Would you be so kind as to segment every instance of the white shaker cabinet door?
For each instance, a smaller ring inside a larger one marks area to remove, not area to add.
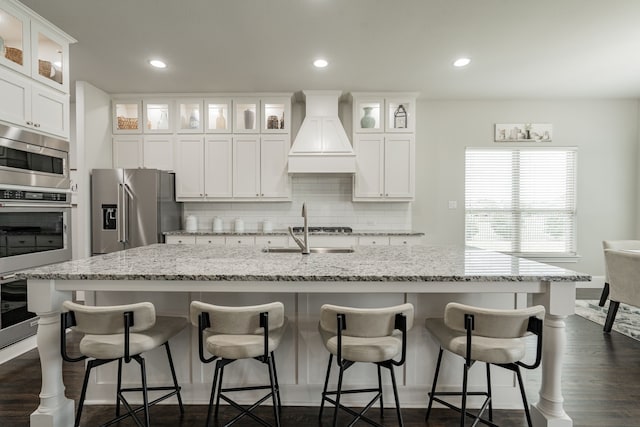
[[[113,168],[138,168],[142,166],[143,151],[142,146],[142,137],[138,136],[122,136],[118,135],[113,137]]]
[[[204,197],[204,178],[203,170],[204,164],[203,157],[203,137],[199,136],[186,136],[176,138],[176,154],[175,159],[176,181],[176,196],[178,199],[191,198],[200,198]]]
[[[384,136],[380,134],[363,134],[355,136],[355,151],[357,162],[357,169],[354,181],[354,199],[361,198],[379,198],[384,197]]]
[[[205,138],[204,159],[205,198],[230,198],[233,194],[233,175],[232,171],[233,165],[233,152],[232,137],[229,135],[222,135],[218,136],[209,136]]]
[[[257,135],[249,135],[243,136],[233,136],[233,155],[234,171],[233,169],[234,181],[233,196],[240,198],[256,198],[260,197],[260,137]]]
[[[414,139],[413,135],[399,135],[387,136],[385,139],[385,191],[384,196],[387,198],[393,198],[412,199],[414,195]]]
[[[143,166],[146,168],[151,168],[172,171],[174,170],[174,156],[173,137],[169,135],[146,135],[143,140]]]
[[[2,120],[23,126],[30,126],[31,106],[31,83],[25,78],[0,68],[0,117]]]
[[[291,193],[290,178],[288,172],[288,155],[290,147],[290,138],[288,134],[286,135],[270,135],[261,137],[261,168],[261,189],[260,193],[261,197],[270,198],[289,198]]]

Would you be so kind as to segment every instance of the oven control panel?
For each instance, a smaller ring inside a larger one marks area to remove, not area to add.
[[[8,201],[47,202],[67,202],[69,197],[67,193],[38,191],[31,191],[8,189],[4,189],[0,188],[0,200],[4,201]]]

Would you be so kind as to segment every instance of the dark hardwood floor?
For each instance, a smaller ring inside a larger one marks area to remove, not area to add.
[[[566,411],[573,418],[575,427],[629,427],[640,426],[640,342],[614,332],[610,335],[603,335],[602,327],[577,316],[571,316],[567,322],[568,354],[566,359],[563,380],[563,390]],[[0,366],[0,427],[28,426],[30,413],[37,407],[40,384],[40,366],[37,352],[34,350]],[[206,406],[187,406],[184,416],[180,418],[177,406],[164,405],[152,408],[151,419],[154,426],[169,427],[203,425],[206,418]],[[406,427],[446,427],[457,425],[458,419],[452,411],[444,409],[435,409],[428,423],[424,421],[425,409],[412,409],[404,408],[403,413]],[[282,411],[282,426],[331,426],[331,411],[326,411],[323,419],[319,422],[316,407],[284,407]],[[65,363],[64,374],[68,397],[77,400],[80,392],[83,372],[81,363],[71,364]],[[86,406],[82,426],[95,426],[112,417],[113,406]],[[522,411],[496,411],[494,418],[499,425],[518,427],[527,425]],[[383,424],[391,426],[397,425],[394,409],[385,410],[385,418],[380,420],[378,411],[372,409],[369,413]],[[539,373],[531,376],[527,388],[536,391],[539,383]],[[221,413],[221,419],[235,415],[235,410],[225,408]],[[269,420],[271,413],[271,407],[260,408],[259,413]],[[250,420],[243,420],[235,425],[242,426],[253,426],[258,424]],[[130,419],[119,424],[123,426],[135,425]],[[343,415],[342,422],[347,421],[347,417]]]

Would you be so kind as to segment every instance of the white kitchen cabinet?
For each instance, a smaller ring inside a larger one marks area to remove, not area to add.
[[[225,239],[225,246],[255,246],[255,240],[253,236],[226,236]]]
[[[217,97],[213,98],[206,98],[204,102],[205,104],[205,123],[204,128],[206,133],[231,133],[232,129],[232,102],[231,98],[225,97]]]
[[[284,236],[278,235],[270,236],[265,235],[261,236],[255,236],[255,245],[260,248],[269,247],[288,247],[289,243],[289,239],[288,236]]]
[[[164,134],[173,133],[174,123],[173,100],[169,99],[143,99],[143,125],[142,127],[143,133],[160,133]]]
[[[264,97],[260,99],[261,113],[261,133],[290,133],[291,119],[291,97]]]
[[[174,171],[174,147],[173,136],[169,135],[144,135],[143,140],[142,167],[147,168],[151,168],[170,171]]]
[[[31,19],[31,76],[37,81],[65,93],[69,93],[69,42],[76,42],[61,31],[47,23]]]
[[[34,82],[29,79],[14,72],[0,67],[0,110],[0,119],[11,124],[15,124],[28,129],[46,133],[68,139],[69,135],[69,96]]]
[[[260,121],[260,100],[256,97],[237,97],[233,99],[234,114],[233,112],[233,133],[259,133],[260,129],[259,125]]]
[[[168,244],[196,244],[196,236],[180,235],[171,235],[169,236],[165,236],[165,243]]]
[[[31,43],[30,20],[29,13],[14,2],[4,1],[0,1],[0,36],[4,41],[5,51],[0,53],[0,64],[26,75],[30,77],[31,71]]]
[[[419,245],[423,244],[423,236],[412,235],[408,236],[389,236],[389,246],[412,246]]]
[[[233,197],[240,199],[255,199],[286,200],[290,199],[291,193],[290,179],[287,172],[288,153],[290,145],[290,139],[288,134],[284,135],[237,135],[233,137],[233,174],[234,178]]]
[[[353,140],[357,166],[353,182],[353,201],[413,201],[415,196],[415,113],[416,93],[367,93],[352,93]]]
[[[206,236],[202,235],[201,237],[200,235],[195,237],[195,242],[196,244],[207,245],[213,245],[224,246],[225,244],[225,237],[223,236]]]
[[[112,99],[112,134],[137,134],[142,133],[142,101],[139,97],[132,99]]]
[[[353,201],[410,201],[414,199],[415,173],[415,144],[413,135],[405,134],[390,135],[378,134],[355,134],[354,147],[357,166],[354,178]]]
[[[169,135],[152,135],[148,136],[124,135],[115,135],[113,138],[113,168],[145,168],[167,170],[171,171],[174,170],[174,158],[173,137]]]
[[[178,99],[176,102],[176,133],[203,133],[204,126],[203,115],[203,100],[200,98],[191,98],[187,99]]]
[[[193,201],[232,197],[232,140],[230,135],[212,135],[205,137],[198,135],[182,136],[177,138],[176,143],[175,167],[176,173],[176,196],[178,201]]]
[[[358,238],[355,236],[345,236],[335,235],[331,236],[317,235],[309,235],[309,243],[311,247],[353,247],[357,246],[358,242]],[[296,235],[302,239],[302,232]]]
[[[389,237],[385,236],[360,236],[358,239],[358,246],[389,246]]]

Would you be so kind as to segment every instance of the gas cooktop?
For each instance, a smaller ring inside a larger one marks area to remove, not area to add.
[[[344,226],[326,226],[324,227],[308,227],[309,232],[318,233],[352,233],[352,228]],[[293,227],[293,231],[296,233],[302,233],[305,229],[302,227]]]

